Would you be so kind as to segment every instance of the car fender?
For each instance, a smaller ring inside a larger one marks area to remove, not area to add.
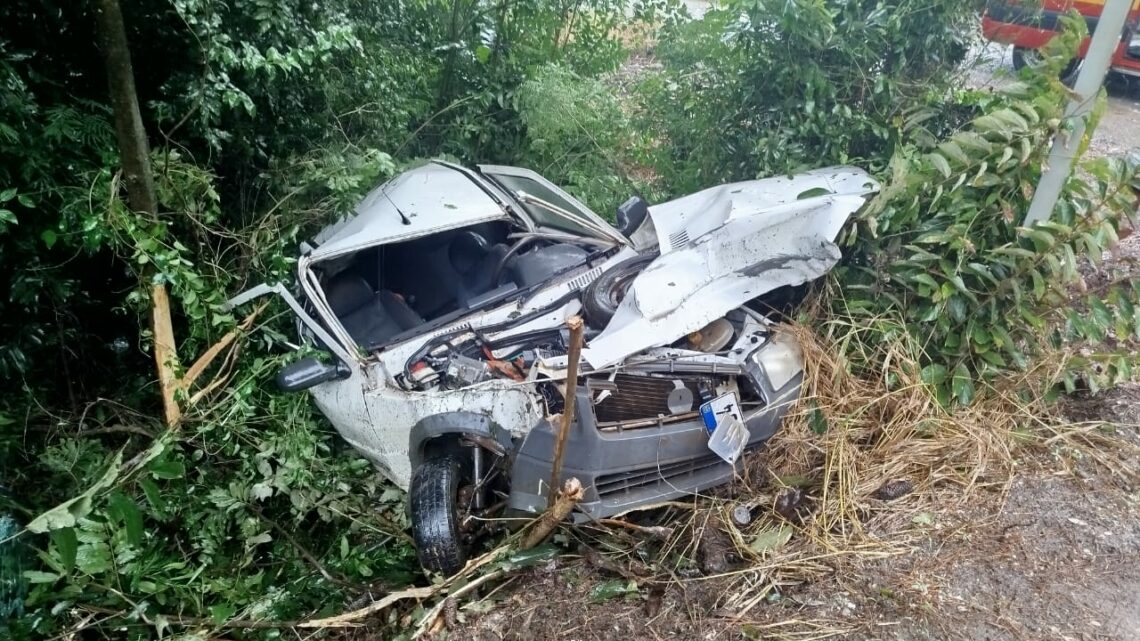
[[[481,413],[466,411],[452,411],[424,417],[411,428],[409,435],[409,457],[413,470],[423,462],[425,446],[428,442],[440,437],[454,435],[474,437],[478,439],[491,439],[504,451],[510,451],[513,445],[511,431],[494,422],[491,416]]]

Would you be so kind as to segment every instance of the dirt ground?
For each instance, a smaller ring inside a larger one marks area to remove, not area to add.
[[[639,583],[618,568],[601,566],[589,553],[560,558],[516,576],[484,599],[459,609],[447,639],[497,640],[516,639],[679,639],[709,641],[724,639],[846,639],[852,641],[1013,641],[1057,639],[1063,641],[1140,641],[1140,490],[1121,469],[1140,470],[1140,457],[1106,467],[1056,443],[1023,452],[1012,480],[967,493],[942,492],[940,510],[920,511],[903,499],[866,523],[873,537],[906,539],[905,551],[869,561],[865,556],[822,561],[820,578],[805,583],[780,586],[742,617],[722,609],[730,581],[723,577],[677,577],[663,586]],[[1064,401],[1065,418],[1140,446],[1140,386],[1128,385],[1108,392]],[[1140,84],[1111,79],[1109,108],[1094,138],[1090,153],[1111,156],[1140,146]],[[975,88],[1008,83],[1009,51],[993,46],[982,51],[981,64],[968,74]],[[1126,240],[1104,269],[1140,272],[1140,237]]]

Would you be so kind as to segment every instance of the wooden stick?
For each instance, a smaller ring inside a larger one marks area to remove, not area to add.
[[[169,298],[164,284],[159,283],[152,286],[152,303],[155,358],[159,375],[160,391],[162,396],[165,420],[167,427],[175,427],[182,416],[174,394],[179,388],[179,381],[175,371],[177,360],[177,354],[171,318]]]
[[[556,489],[561,486],[560,480],[566,438],[573,422],[575,413],[577,384],[579,364],[583,339],[583,320],[577,316],[573,316],[566,322],[570,331],[568,351],[567,374],[564,397],[564,407],[559,430],[556,436],[555,447],[548,498],[548,508],[553,508],[556,499],[555,495]]]
[[[440,589],[435,586],[411,588],[389,594],[363,608],[331,617],[300,622],[296,627],[303,628],[318,628],[351,627],[358,625],[357,621],[383,609],[396,602],[403,599],[425,599],[435,595]]]
[[[523,539],[520,545],[521,550],[531,549],[547,538],[557,525],[566,519],[574,508],[582,499],[584,495],[584,489],[580,481],[576,478],[570,478],[564,484],[554,504],[536,520],[532,528]]]
[[[595,521],[601,525],[623,528],[655,538],[663,540],[667,540],[671,538],[674,532],[673,528],[662,526],[642,526],[618,519],[606,518],[602,518]]]

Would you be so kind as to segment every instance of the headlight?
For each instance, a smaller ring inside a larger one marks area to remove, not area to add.
[[[802,371],[803,361],[803,354],[800,346],[793,336],[784,332],[775,332],[767,345],[757,351],[752,357],[761,368],[768,379],[773,390],[780,390],[797,375]]]

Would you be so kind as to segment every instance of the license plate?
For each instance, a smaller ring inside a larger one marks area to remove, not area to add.
[[[700,412],[709,436],[708,447],[721,458],[733,465],[743,453],[749,439],[750,434],[743,421],[743,416],[735,393],[728,393],[700,405]]]

